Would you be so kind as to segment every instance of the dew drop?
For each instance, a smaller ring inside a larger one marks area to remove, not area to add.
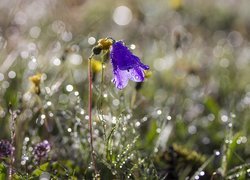
[[[223,122],[227,122],[228,120],[228,116],[224,115],[223,116],[222,114],[221,119]]]
[[[48,106],[51,106],[52,104],[51,100],[50,102],[49,100],[47,103]]]
[[[217,150],[215,150],[214,153],[217,157],[218,156],[220,155],[220,152]]]
[[[121,102],[117,99],[114,99],[112,102],[114,106],[118,106],[120,103]]]
[[[136,127],[139,127],[141,124],[138,120],[135,124]]]
[[[72,132],[72,129],[70,128],[67,129],[68,132]]]
[[[170,121],[172,118],[169,114],[167,117],[167,121],[168,119]]]
[[[160,115],[162,114],[162,111],[161,110],[157,110],[157,114]]]
[[[156,131],[158,133],[160,133],[161,132],[161,128],[157,128]]]
[[[8,74],[8,76],[10,79],[14,79],[16,76],[16,72],[12,71],[11,70]]]
[[[203,172],[202,170],[200,173],[200,176],[204,176],[205,174],[204,170]]]
[[[75,96],[79,96],[79,92],[77,91],[75,91],[74,94]]]
[[[90,45],[94,45],[96,43],[96,39],[94,37],[90,37],[88,38],[88,42]]]
[[[0,73],[0,81],[4,80],[4,74]]]
[[[61,64],[61,60],[59,58],[55,58],[53,61],[53,64],[56,66],[60,66]]]
[[[136,47],[136,45],[132,44],[130,45],[130,49],[134,50]]]
[[[30,140],[29,137],[25,137],[24,141],[25,140],[27,142]]]
[[[41,119],[45,119],[46,118],[45,114],[42,114],[41,117]]]
[[[73,91],[73,86],[70,84],[66,86],[66,90],[69,92]]]

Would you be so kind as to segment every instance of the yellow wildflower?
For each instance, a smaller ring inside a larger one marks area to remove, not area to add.
[[[93,72],[96,73],[100,72],[102,69],[102,63],[100,61],[93,59],[91,59],[91,67]]]
[[[183,0],[170,0],[169,4],[172,9],[177,10],[181,8],[182,8],[183,4]]]
[[[145,78],[147,78],[147,79],[151,77],[152,75],[152,71],[148,70],[144,70]]]
[[[30,82],[31,80],[32,85],[30,91],[37,94],[40,94],[40,88],[41,78],[42,74],[39,73],[30,77],[29,78]]]
[[[104,38],[106,39],[101,39],[98,41],[98,45],[101,46],[101,49],[106,50],[108,50],[113,43],[113,40],[109,38]]]

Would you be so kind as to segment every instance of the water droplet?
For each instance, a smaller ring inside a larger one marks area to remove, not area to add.
[[[147,118],[146,116],[142,118],[142,121],[145,122],[148,120],[148,116]]]
[[[79,92],[77,91],[75,91],[74,94],[75,96],[79,96]]]
[[[30,36],[33,38],[38,38],[40,34],[41,30],[41,28],[37,26],[35,26],[31,28],[29,32]]]
[[[42,119],[45,119],[46,117],[45,113],[44,115],[43,113],[41,116]]]
[[[160,133],[161,132],[161,128],[157,128],[156,131],[158,133]]]
[[[50,174],[47,172],[42,172],[42,173],[39,178],[39,180],[49,180],[50,178]]]
[[[139,127],[141,124],[138,120],[135,124],[136,127]]]
[[[4,74],[0,73],[0,81],[4,80]]]
[[[199,176],[197,174],[195,177],[195,180],[198,180],[199,178]]]
[[[247,138],[244,136],[242,136],[241,139],[242,143],[246,143],[247,142]]]
[[[96,43],[96,39],[94,37],[90,37],[88,38],[88,42],[90,45],[94,45]]]
[[[223,116],[222,114],[221,119],[223,122],[227,122],[228,120],[228,116],[224,115]]]
[[[66,90],[69,92],[73,91],[73,86],[70,84],[66,86]]]
[[[61,64],[61,60],[59,58],[55,58],[53,61],[53,64],[56,66],[60,66]]]
[[[162,114],[162,111],[161,110],[157,110],[157,114],[160,115]]]
[[[190,134],[194,134],[198,131],[197,130],[196,126],[192,125],[188,127],[188,131]]]
[[[114,99],[112,102],[114,106],[118,106],[120,103],[121,102],[117,99]]]
[[[220,155],[220,152],[217,150],[215,150],[214,153],[217,157],[218,156]]]
[[[27,142],[31,139],[29,137],[25,137],[24,141],[25,140]]]
[[[47,103],[48,106],[51,106],[52,104],[51,100],[50,102],[49,100]]]
[[[49,112],[49,117],[53,117],[55,115],[51,112]]]
[[[205,144],[209,144],[210,143],[210,139],[207,137],[205,137],[202,139],[202,143]]]
[[[132,44],[130,45],[130,49],[134,50],[136,47],[136,45]]]
[[[8,76],[10,79],[14,79],[16,77],[16,73],[14,71],[10,71],[8,74]]]
[[[86,112],[82,109],[80,111],[81,116],[82,115]]]
[[[234,113],[230,113],[231,118],[236,118],[236,115]]]
[[[203,172],[202,170],[200,173],[200,176],[204,176],[205,174],[204,170]]]

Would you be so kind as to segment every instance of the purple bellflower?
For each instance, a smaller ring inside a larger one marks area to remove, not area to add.
[[[14,148],[9,141],[4,140],[0,140],[0,158],[5,158],[13,154],[14,150]]]
[[[133,55],[131,51],[126,47],[122,41],[117,41],[112,44],[110,52],[111,62],[113,67],[113,71],[114,77],[112,81],[118,89],[122,89],[127,86],[129,80],[131,80],[137,82],[143,82],[145,74],[144,75],[144,70],[148,70],[149,66],[143,64],[137,56]]]
[[[36,145],[34,149],[34,153],[36,158],[39,159],[40,159],[47,156],[48,152],[51,150],[51,146],[47,140],[45,140],[41,142]]]

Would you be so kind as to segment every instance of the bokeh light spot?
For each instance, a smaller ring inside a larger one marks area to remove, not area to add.
[[[132,12],[128,7],[124,6],[120,6],[116,8],[113,14],[113,19],[115,23],[122,26],[127,25],[131,22],[132,18],[133,17]]]

